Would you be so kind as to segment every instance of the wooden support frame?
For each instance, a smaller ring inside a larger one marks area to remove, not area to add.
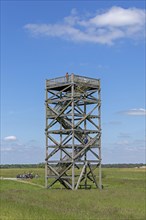
[[[45,102],[46,106],[46,126],[45,130],[46,138],[46,159],[45,172],[45,188],[52,188],[58,182],[65,188],[73,190],[77,190],[81,187],[86,189],[90,185],[96,188],[102,189],[101,170],[101,112],[100,105],[101,107],[100,88],[100,80],[86,77],[82,77],[73,74],[69,76],[68,81],[65,77],[48,80],[46,80],[46,98]]]

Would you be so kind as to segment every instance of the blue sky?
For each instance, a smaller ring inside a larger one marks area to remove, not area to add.
[[[145,1],[131,1],[1,1],[1,163],[35,163],[44,162],[45,154],[45,136],[44,132],[45,124],[45,107],[44,103],[45,95],[45,79],[63,76],[67,72],[101,79],[102,93],[102,153],[103,163],[145,163],[145,123],[144,119],[146,114],[145,96]]]

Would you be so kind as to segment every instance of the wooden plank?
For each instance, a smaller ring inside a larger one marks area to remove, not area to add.
[[[81,179],[85,170],[86,165],[87,167],[87,162],[83,167],[80,175],[75,188],[77,190],[79,186]]]

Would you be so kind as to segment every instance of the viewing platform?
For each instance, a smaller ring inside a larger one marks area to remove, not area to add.
[[[100,85],[100,79],[96,79],[88,77],[87,77],[76,75],[72,73],[71,75],[68,75],[68,77],[64,76],[65,77],[59,77],[51,79],[46,80],[46,89],[58,90],[62,90],[64,86],[65,88],[67,84],[75,83],[73,84],[77,85],[84,86],[88,87],[88,86],[92,89],[97,89]]]

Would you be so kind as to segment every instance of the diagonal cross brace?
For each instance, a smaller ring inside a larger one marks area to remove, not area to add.
[[[57,179],[52,182],[48,187],[49,188],[53,185],[59,180],[61,184],[62,182],[65,183],[67,186],[68,184],[68,187],[72,189],[72,187],[67,181],[62,179],[61,176],[62,178],[63,174],[65,174],[67,170],[69,170],[71,168],[72,164],[70,164],[60,175],[55,169],[48,165],[51,170],[58,176]]]
[[[80,151],[79,150],[79,154],[78,152],[74,157],[74,159],[77,159],[87,148],[91,145],[95,143],[93,142],[95,142],[98,135],[96,135],[93,139],[89,140],[91,141],[87,143],[84,148]]]
[[[85,170],[86,166],[87,166],[87,162],[86,162],[82,169],[81,173],[77,182],[75,189],[78,189],[78,187],[81,181],[81,179]]]
[[[52,95],[52,93],[55,94],[48,99],[51,99],[55,96],[59,96],[57,95],[63,92],[70,87],[72,86],[70,85],[68,86],[62,90],[56,93],[53,93],[53,92],[49,90],[49,91]]]
[[[64,143],[64,141],[68,140],[67,139],[71,134],[70,132],[62,141],[59,145],[59,143],[55,141],[57,146],[46,158],[45,160],[47,160],[51,157],[58,151],[60,146]],[[49,134],[49,137],[51,137],[50,140],[52,138],[54,140]]]
[[[59,114],[52,108],[49,106],[48,107],[56,116],[52,121],[47,127],[48,130],[51,126],[52,128],[52,125],[57,119],[68,107],[72,102],[71,100],[69,103],[68,101],[68,103],[62,110]]]
[[[74,127],[75,128],[77,128],[89,115],[93,113],[92,112],[98,107],[98,103],[92,110],[79,121]]]

